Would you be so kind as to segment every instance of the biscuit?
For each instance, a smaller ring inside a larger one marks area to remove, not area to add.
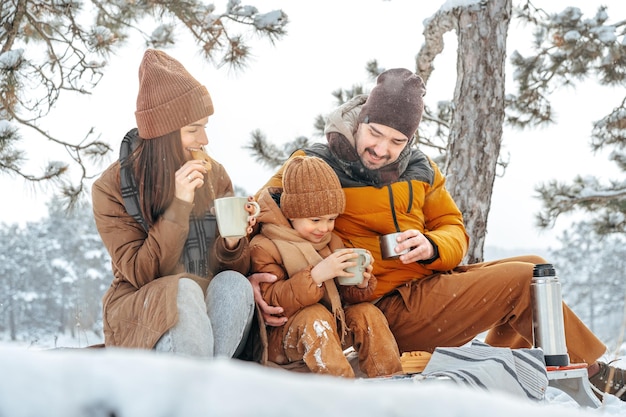
[[[203,149],[191,149],[190,151],[192,155],[192,158],[196,160],[200,160],[204,162],[205,166],[209,169],[211,168],[211,160],[210,158]]]

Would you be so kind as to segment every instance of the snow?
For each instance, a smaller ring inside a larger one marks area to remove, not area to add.
[[[255,25],[258,29],[271,28],[278,27],[282,19],[284,18],[280,10],[275,10],[265,14],[261,14],[255,18]]]
[[[576,30],[572,30],[565,33],[565,35],[563,37],[564,41],[567,42],[574,42],[578,41],[581,37],[581,34]]]
[[[0,137],[5,136],[9,136],[15,131],[15,127],[12,126],[11,123],[5,120],[0,120]],[[0,55],[0,60],[3,56],[5,55]],[[2,65],[1,63],[0,61],[0,65]]]
[[[336,416],[356,415],[363,416],[452,416],[475,417],[496,416],[519,417],[570,417],[626,415],[626,404],[611,395],[599,409],[582,408],[562,392],[549,387],[543,402],[527,400],[507,394],[482,391],[444,381],[420,381],[416,379],[350,379],[292,372],[237,360],[217,359],[210,361],[175,356],[148,351],[119,349],[86,349],[76,348],[35,350],[14,344],[0,345],[0,416],[20,417],[161,416]]]
[[[599,40],[603,43],[609,44],[614,42],[617,40],[617,36],[615,33],[615,26],[601,26],[596,28],[592,28],[590,31],[591,33],[595,33]]]
[[[580,8],[576,7],[566,7],[562,12],[557,15],[555,21],[560,22],[574,22],[578,21],[582,18],[583,14]]]
[[[444,4],[440,7],[440,11],[442,12],[450,10],[459,7],[459,8],[468,7],[472,5],[481,3],[482,0],[446,0]]]
[[[0,69],[4,70],[15,69],[19,64],[23,58],[24,50],[20,48],[18,49],[7,51],[0,54]]]

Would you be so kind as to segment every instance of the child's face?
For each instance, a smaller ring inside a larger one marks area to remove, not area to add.
[[[332,232],[334,228],[334,224],[338,214],[332,214],[316,217],[290,219],[293,229],[296,230],[301,237],[313,243],[320,243],[328,234]]]

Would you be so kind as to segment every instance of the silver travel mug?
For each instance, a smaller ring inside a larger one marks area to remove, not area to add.
[[[533,330],[534,346],[543,349],[546,366],[569,366],[569,359],[565,339],[561,286],[552,264],[538,264],[534,266],[531,288],[531,297],[533,313]]]

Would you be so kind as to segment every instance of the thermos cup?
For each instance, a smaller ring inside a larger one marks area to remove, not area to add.
[[[551,366],[569,366],[569,359],[565,339],[561,286],[552,264],[538,264],[534,266],[531,288],[531,295],[533,314],[533,330],[534,346],[543,349],[546,365]]]
[[[399,253],[395,253],[395,248],[398,244],[397,237],[402,233],[400,232],[393,233],[379,236],[379,242],[381,253],[382,259],[397,259],[400,255],[408,253],[411,250],[408,248]]]

